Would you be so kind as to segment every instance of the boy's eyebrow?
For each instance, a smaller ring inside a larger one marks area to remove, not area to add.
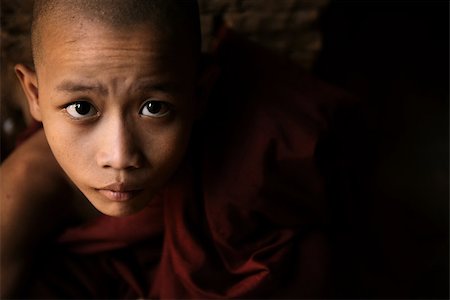
[[[177,85],[174,83],[169,82],[166,82],[162,83],[158,83],[154,84],[150,83],[141,85],[138,86],[137,89],[144,92],[148,91],[152,91],[157,90],[155,91],[170,92],[176,90],[177,90]]]
[[[104,86],[101,84],[89,84],[79,83],[71,81],[66,80],[57,85],[56,89],[59,91],[68,92],[80,92],[93,91],[97,91],[101,93],[102,94],[106,94],[108,93],[108,89]]]
[[[98,91],[102,94],[108,94],[108,89],[104,85],[100,84],[89,84],[74,82],[69,80],[65,80],[56,86],[56,90],[64,92],[79,92],[94,91]],[[165,83],[150,84],[152,83],[147,84],[139,85],[137,89],[144,92],[147,91],[152,91],[156,90],[164,92],[168,92],[172,91],[177,90],[177,84],[170,82],[163,82]]]

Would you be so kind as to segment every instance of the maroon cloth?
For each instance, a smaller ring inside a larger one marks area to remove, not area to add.
[[[329,213],[325,195],[323,179],[317,167],[315,154],[319,138],[328,131],[332,112],[339,106],[347,103],[343,94],[303,73],[298,67],[257,46],[242,40],[228,31],[224,31],[216,50],[216,57],[221,73],[215,87],[204,119],[196,125],[191,147],[185,164],[174,179],[148,207],[136,215],[118,218],[102,216],[80,227],[70,228],[62,234],[52,250],[47,251],[36,264],[36,278],[28,293],[33,296],[63,298],[306,298],[332,297],[329,274],[330,270],[330,251],[326,227],[329,222]]]

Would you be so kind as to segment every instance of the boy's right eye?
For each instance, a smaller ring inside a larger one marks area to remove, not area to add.
[[[93,107],[93,105],[86,101],[76,101],[76,102],[69,104],[65,109],[70,116],[76,119],[79,119],[91,117],[96,115],[97,114],[97,110]]]

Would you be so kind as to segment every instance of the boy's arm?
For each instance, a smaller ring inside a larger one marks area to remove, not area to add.
[[[0,194],[1,240],[0,246],[1,260],[1,298],[14,296],[25,280],[24,276],[27,272],[27,268],[34,255],[40,251],[54,234],[61,230],[70,213],[72,190],[51,152],[42,129],[19,147],[5,160],[0,169],[0,177],[1,190]]]

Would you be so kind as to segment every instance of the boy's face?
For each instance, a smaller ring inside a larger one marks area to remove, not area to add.
[[[186,151],[192,123],[197,110],[195,97],[196,67],[191,45],[181,37],[179,41],[165,37],[149,24],[132,26],[122,30],[113,29],[104,24],[85,21],[74,26],[62,23],[57,26],[49,26],[42,42],[42,55],[37,66],[37,82],[32,71],[17,71],[29,99],[31,110],[35,118],[42,121],[49,144],[57,160],[71,179],[97,209],[106,215],[117,216],[127,215],[142,209],[175,172]]]

